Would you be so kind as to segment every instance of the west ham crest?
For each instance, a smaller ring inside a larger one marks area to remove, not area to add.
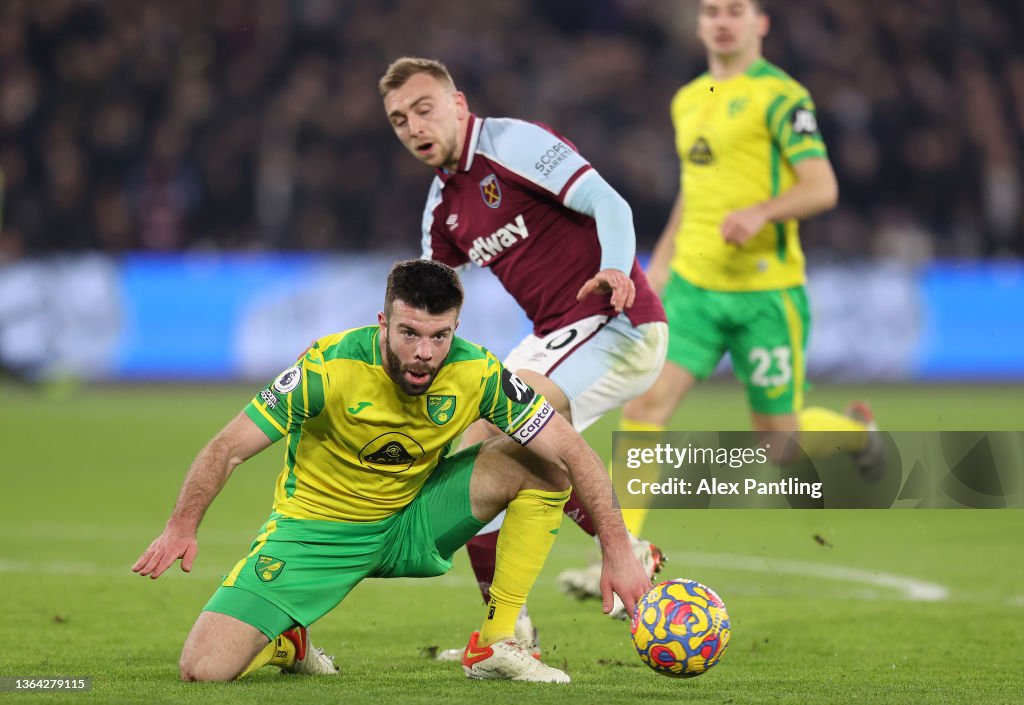
[[[491,174],[480,181],[480,189],[483,200],[486,205],[491,208],[496,208],[500,205],[502,196],[499,184],[496,175]]]

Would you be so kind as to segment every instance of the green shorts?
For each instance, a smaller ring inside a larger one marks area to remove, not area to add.
[[[749,405],[757,413],[778,415],[797,412],[802,408],[805,388],[805,355],[810,323],[810,312],[805,288],[801,286],[778,290],[745,292],[718,292],[697,287],[673,272],[663,296],[670,332],[667,359],[681,366],[703,381],[711,374],[725,353],[729,352],[736,376],[746,387]]]
[[[271,639],[296,624],[308,626],[335,607],[365,577],[431,577],[441,575],[451,569],[451,556],[485,525],[472,515],[469,493],[469,484],[479,444],[443,459],[414,500],[397,513],[379,522],[357,523],[289,518],[273,513],[254,541],[247,557],[239,561],[203,609],[230,615],[259,629]]]

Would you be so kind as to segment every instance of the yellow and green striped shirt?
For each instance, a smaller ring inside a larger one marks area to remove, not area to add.
[[[780,69],[761,58],[745,72],[724,81],[715,81],[707,72],[679,90],[671,102],[671,113],[676,135],[676,148],[681,161],[682,217],[676,237],[672,269],[695,286],[718,291],[753,291],[786,288],[804,283],[804,256],[799,243],[797,220],[768,224],[742,248],[726,243],[721,236],[721,223],[730,212],[770,199],[787,190],[795,181],[793,165],[806,158],[827,158],[826,148],[817,126],[814,105],[806,89]]]
[[[446,359],[426,394],[407,396],[382,368],[378,326],[350,330],[322,338],[292,367],[281,374],[246,407],[245,413],[274,441],[284,438],[284,466],[276,485],[274,510],[284,516],[354,522],[378,521],[392,515],[412,501],[453,442],[473,421],[484,417],[520,443],[526,444],[555,413],[545,399],[512,374],[487,350],[456,337]]]

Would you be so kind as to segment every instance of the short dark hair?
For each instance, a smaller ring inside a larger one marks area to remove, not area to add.
[[[460,310],[464,299],[464,292],[457,272],[449,266],[436,261],[423,259],[412,259],[396,262],[393,266],[388,277],[385,300],[385,313],[390,316],[394,300],[400,300],[414,308],[423,310],[432,315],[440,314],[452,309]]]

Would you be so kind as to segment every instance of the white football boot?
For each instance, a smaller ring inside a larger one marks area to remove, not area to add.
[[[322,648],[315,647],[310,641],[308,629],[300,625],[283,633],[277,637],[278,641],[286,638],[295,645],[296,659],[293,665],[281,667],[282,673],[308,675],[337,675],[339,670],[334,663],[334,657],[326,654]]]
[[[473,632],[462,657],[463,669],[469,679],[493,679],[549,683],[570,683],[570,678],[564,672],[546,665],[532,655],[513,638],[508,639],[485,647],[478,646],[479,632]]]
[[[535,658],[539,659],[541,655],[538,633],[532,622],[525,604],[517,617],[515,625],[515,637],[517,642]],[[436,660],[461,662],[465,649],[446,649],[439,651],[435,657]]]

